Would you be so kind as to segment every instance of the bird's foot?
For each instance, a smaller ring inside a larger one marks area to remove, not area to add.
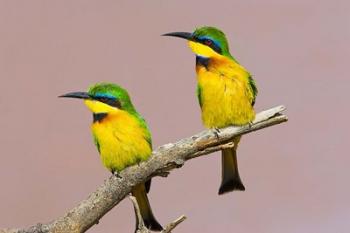
[[[253,124],[253,122],[249,122],[248,125],[249,128],[251,128]]]
[[[120,176],[120,174],[116,171],[112,171],[112,174],[118,178],[118,179],[122,179],[124,177]]]
[[[215,127],[214,129],[213,127],[213,132],[216,138],[219,139],[219,133],[221,132],[219,128]]]

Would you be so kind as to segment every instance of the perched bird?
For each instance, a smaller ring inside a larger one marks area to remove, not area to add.
[[[152,146],[151,135],[146,123],[140,114],[136,111],[126,90],[117,85],[109,83],[99,83],[89,88],[88,92],[72,92],[59,97],[66,97],[83,99],[86,105],[93,114],[93,122],[91,128],[95,144],[100,154],[103,165],[114,174],[116,174],[129,166],[137,164],[148,159],[152,152]],[[153,215],[147,195],[150,185],[150,181],[137,185],[132,190],[132,194],[137,200],[143,220],[147,228],[151,230],[160,231],[163,229]]]
[[[239,126],[250,124],[255,118],[254,104],[257,93],[257,88],[255,82],[247,70],[241,65],[237,61],[230,53],[228,43],[225,34],[217,28],[205,26],[197,29],[192,33],[186,32],[173,32],[162,35],[182,38],[188,40],[189,46],[196,55],[197,90],[197,94],[202,114],[202,121],[207,128],[213,128],[217,130],[220,128],[232,125]],[[222,150],[222,181],[219,190],[219,194],[223,194],[235,190],[246,190],[239,175],[236,153],[240,137],[234,138],[234,147],[231,149],[226,149]]]

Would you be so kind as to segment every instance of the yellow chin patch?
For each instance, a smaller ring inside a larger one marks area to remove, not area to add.
[[[120,109],[111,106],[107,104],[94,100],[90,100],[88,99],[84,101],[85,105],[94,113],[107,113],[116,112]]]
[[[188,44],[189,46],[195,54],[204,57],[221,57],[221,55],[208,46],[202,44],[197,42],[191,41],[189,41]]]

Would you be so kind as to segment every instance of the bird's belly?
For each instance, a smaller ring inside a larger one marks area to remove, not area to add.
[[[247,84],[239,80],[236,80],[232,78],[223,77],[206,71],[206,74],[198,77],[199,84],[201,88],[202,112],[202,120],[205,126],[209,128],[217,127],[219,128],[231,125],[244,125],[253,121],[255,117],[255,113],[252,105],[247,93]]]
[[[127,167],[148,159],[151,154],[151,147],[145,138],[142,129],[134,128],[128,128],[127,123],[121,124],[120,125],[104,123],[105,124],[96,123],[92,125],[92,130],[95,137],[98,142],[101,159],[104,166],[111,171],[120,171]]]

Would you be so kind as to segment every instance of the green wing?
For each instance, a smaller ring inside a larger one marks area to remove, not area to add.
[[[93,134],[93,137],[94,143],[96,146],[99,153],[100,153],[100,145],[96,136]]]
[[[253,76],[250,76],[248,77],[249,81],[249,85],[251,89],[253,96],[252,102],[252,106],[254,106],[257,94],[258,94],[258,90],[255,82],[253,78],[251,77]]]
[[[148,130],[148,126],[146,129],[146,134],[145,138],[148,143],[149,144],[151,149],[152,149],[152,139],[150,131]]]
[[[200,85],[198,83],[197,86],[196,92],[200,107],[202,108],[202,89]]]
[[[149,131],[148,126],[145,120],[141,115],[136,112],[135,112],[134,116],[136,117],[140,125],[145,131],[145,137],[144,137],[146,141],[147,141],[150,146],[151,149],[152,147],[152,138],[150,130]]]

